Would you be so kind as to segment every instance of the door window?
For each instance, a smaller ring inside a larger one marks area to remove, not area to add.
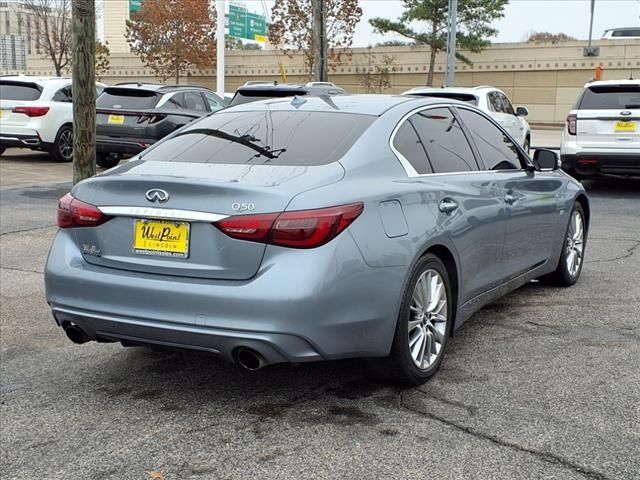
[[[498,92],[497,93],[497,94],[501,101],[503,107],[504,113],[509,113],[507,114],[515,115],[515,112],[512,105],[510,101],[505,94]]]
[[[437,108],[421,111],[410,118],[421,140],[433,168],[434,173],[444,173],[476,171],[478,167],[472,150],[457,119],[448,108]]]
[[[502,103],[500,98],[498,94],[498,92],[490,92],[488,95],[489,104],[491,108],[491,110],[497,113],[505,113],[503,109]]]
[[[224,102],[223,102],[215,95],[209,92],[205,92],[204,95],[209,106],[209,108],[211,112],[215,112],[225,107]]]
[[[67,86],[57,91],[55,95],[53,97],[52,101],[57,102],[69,103],[72,102],[72,91],[71,86]]]
[[[487,169],[492,170],[521,169],[522,165],[520,155],[516,146],[509,136],[489,120],[480,114],[476,112],[464,109],[458,109],[460,115],[471,136],[479,151],[481,157]]]
[[[425,151],[419,138],[415,130],[410,121],[405,121],[397,131],[393,141],[393,144],[396,150],[401,153],[404,158],[411,164],[418,174],[434,173],[433,172]]]

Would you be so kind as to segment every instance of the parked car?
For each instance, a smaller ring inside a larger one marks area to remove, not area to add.
[[[597,175],[609,175],[640,176],[640,80],[609,80],[587,83],[579,96],[575,106],[568,115],[561,143],[561,151],[562,169],[574,177],[581,178]]]
[[[73,342],[119,341],[126,345],[161,345],[206,350],[251,370],[279,362],[305,362],[356,357],[385,357],[383,366],[395,381],[421,384],[437,370],[451,334],[480,307],[536,278],[567,287],[580,278],[589,221],[589,202],[581,184],[559,170],[557,153],[537,149],[533,161],[491,117],[472,106],[446,99],[371,95],[308,99],[303,103],[288,98],[235,106],[193,123],[161,141],[126,164],[79,183],[58,204],[58,230],[45,269],[46,296],[55,320]]]
[[[510,100],[504,92],[494,87],[488,86],[480,86],[471,88],[453,87],[442,88],[418,87],[403,93],[406,95],[425,96],[440,98],[448,98],[465,102],[477,107],[492,117],[506,129],[508,133],[522,145],[525,151],[529,152],[531,144],[531,129],[525,118],[530,113],[526,107],[520,106],[514,109]]]
[[[305,85],[291,84],[254,84],[256,85],[243,86],[238,89],[230,104],[232,106],[273,98],[278,98],[298,96],[328,96],[345,95],[347,94],[345,90],[332,84],[328,85],[324,84],[320,85],[309,84]]]
[[[21,76],[0,76],[0,156],[8,147],[15,147],[48,152],[53,160],[61,162],[70,162],[73,156],[73,146],[72,127],[73,123],[72,82],[71,78],[51,77]],[[101,92],[105,85],[97,82],[97,93]]]
[[[136,155],[170,133],[195,120],[226,107],[225,102],[211,90],[202,87],[173,85],[162,85],[135,83],[127,83],[105,88],[97,100],[97,164],[106,168],[110,168],[118,164],[122,157]]]
[[[624,27],[622,28],[615,28],[606,30],[603,34],[602,39],[609,40],[621,40],[640,39],[640,27]]]

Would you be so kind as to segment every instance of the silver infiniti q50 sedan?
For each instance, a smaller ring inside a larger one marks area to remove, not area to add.
[[[76,185],[59,203],[57,232],[46,266],[46,295],[55,320],[73,342],[118,341],[126,345],[156,345],[210,351],[251,370],[279,362],[303,362],[359,357],[383,357],[389,375],[408,384],[421,384],[439,368],[449,337],[478,309],[535,278],[569,287],[580,277],[589,220],[589,201],[580,184],[557,169],[557,154],[539,149],[532,160],[500,126],[476,108],[452,100],[393,96],[347,96],[327,98],[291,98],[246,104],[218,112],[180,130],[123,165]]]

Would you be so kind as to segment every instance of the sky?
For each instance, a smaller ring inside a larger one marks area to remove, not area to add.
[[[563,32],[579,39],[587,39],[589,30],[590,0],[511,0],[506,8],[504,18],[496,22],[494,26],[499,30],[498,36],[491,41],[496,42],[517,42],[525,40],[531,31],[549,31],[555,33]],[[595,0],[594,38],[600,38],[605,30],[609,28],[631,26],[640,26],[640,0]],[[360,0],[363,11],[363,17],[357,28],[354,40],[354,47],[361,47],[396,38],[390,35],[380,35],[374,34],[368,22],[369,18],[382,17],[396,19],[403,12],[403,2],[399,0]],[[251,12],[263,13],[262,0],[237,0],[233,3],[245,4]],[[265,3],[270,7],[274,2],[267,0]]]

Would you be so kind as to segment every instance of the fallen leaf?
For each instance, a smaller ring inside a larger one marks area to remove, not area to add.
[[[165,475],[161,472],[157,471],[151,471],[146,473],[150,474],[149,475],[149,479],[152,480],[166,480],[166,479]]]

